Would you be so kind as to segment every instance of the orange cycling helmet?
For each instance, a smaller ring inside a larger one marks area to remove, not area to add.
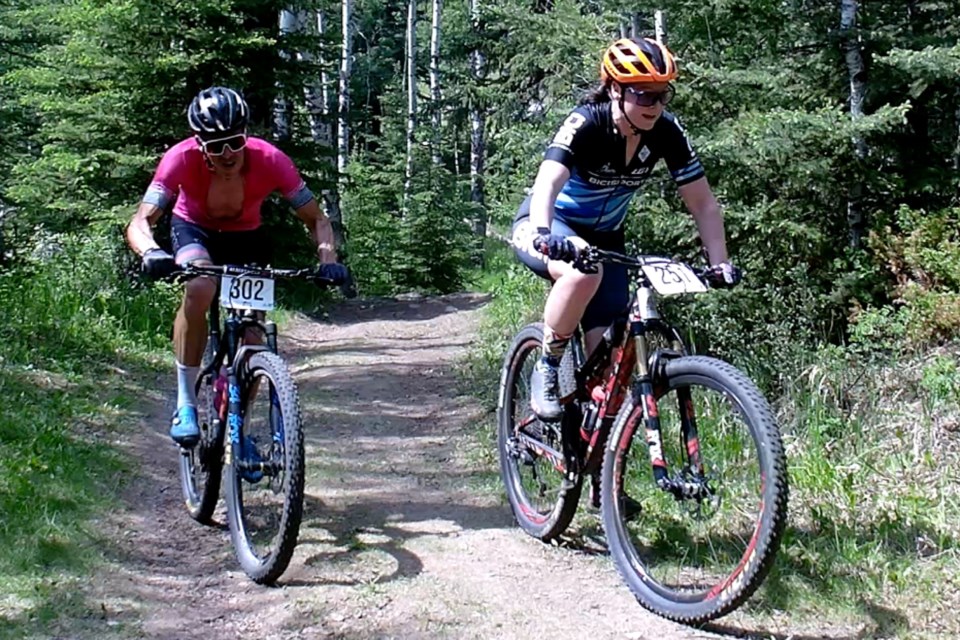
[[[650,38],[635,40],[623,38],[613,43],[604,53],[600,70],[601,80],[605,82],[611,80],[623,84],[652,83],[669,82],[677,77],[677,66],[673,54],[662,44]]]

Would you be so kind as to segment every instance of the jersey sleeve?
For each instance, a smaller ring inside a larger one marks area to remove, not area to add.
[[[596,125],[589,111],[584,107],[578,107],[567,117],[554,136],[545,153],[545,159],[558,161],[569,169],[573,168],[578,158],[583,152],[590,138],[591,131],[595,129]]]
[[[666,146],[663,157],[674,180],[678,186],[686,185],[704,177],[705,173],[702,165],[684,129],[676,118],[671,118],[667,129]]]
[[[275,171],[276,189],[282,196],[294,209],[298,209],[313,200],[314,196],[301,177],[292,160],[284,153],[276,148],[273,158],[273,166]]]
[[[142,202],[154,205],[164,211],[177,198],[185,175],[186,161],[185,155],[179,145],[167,149],[159,164],[152,180],[144,195]]]

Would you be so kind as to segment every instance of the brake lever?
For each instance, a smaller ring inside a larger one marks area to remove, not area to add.
[[[598,264],[593,247],[588,246],[578,251],[577,257],[571,263],[573,267],[582,273],[589,274],[594,274],[599,272]]]

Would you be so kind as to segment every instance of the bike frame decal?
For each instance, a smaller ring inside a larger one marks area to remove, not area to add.
[[[704,471],[703,465],[699,450],[699,440],[692,399],[689,387],[679,387],[677,391],[678,400],[680,411],[682,433],[686,446],[686,450],[690,467],[697,473],[702,475]]]
[[[242,429],[242,419],[240,415],[240,395],[239,388],[233,376],[231,376],[231,380],[228,386],[229,408],[227,423],[229,430],[229,435],[231,444],[239,445],[240,439],[240,433]]]
[[[277,420],[277,428],[273,433],[273,441],[278,444],[283,445],[285,437],[283,418],[283,414],[280,405],[278,395],[275,388],[272,383],[269,384],[270,394],[271,409],[276,410]]]

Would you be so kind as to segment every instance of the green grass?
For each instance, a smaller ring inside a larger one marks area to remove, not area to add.
[[[60,248],[49,258],[19,265],[0,274],[0,303],[6,311],[0,331],[0,479],[0,547],[7,551],[0,555],[0,637],[102,636],[125,632],[123,623],[105,627],[99,604],[86,601],[83,588],[104,561],[104,550],[110,544],[99,532],[96,521],[113,508],[129,471],[123,455],[112,444],[116,430],[129,426],[129,415],[141,408],[135,374],[169,366],[169,326],[176,300],[174,287],[160,286],[152,289],[135,280],[128,280],[112,261],[112,240],[60,238]]]
[[[77,594],[77,588],[100,558],[101,539],[91,521],[110,508],[127,469],[120,455],[108,445],[106,435],[117,425],[103,418],[118,406],[101,400],[104,391],[79,377],[22,366],[5,365],[0,370],[0,466],[0,547],[9,551],[0,555],[0,636],[29,631],[40,634],[63,618],[88,615],[87,606]]]

